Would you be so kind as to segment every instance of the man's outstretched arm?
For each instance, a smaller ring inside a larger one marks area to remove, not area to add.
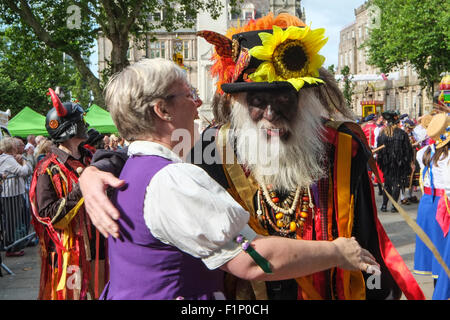
[[[84,198],[86,210],[92,222],[99,231],[106,237],[110,235],[117,238],[119,235],[119,227],[116,221],[119,217],[119,212],[111,202],[108,197],[106,192],[108,187],[117,188],[122,187],[126,182],[117,178],[119,176],[127,158],[127,149],[119,152],[99,150],[95,154],[90,166],[85,169],[80,177],[79,182],[80,188]]]

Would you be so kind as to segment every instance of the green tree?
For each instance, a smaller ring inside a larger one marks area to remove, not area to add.
[[[331,73],[333,75],[335,75],[336,71],[335,65],[333,64],[331,64],[331,65],[327,67],[327,71]]]
[[[83,87],[82,83],[78,83],[74,77],[80,77],[73,63],[68,59],[64,62],[64,54],[56,50],[46,48],[38,41],[33,41],[33,32],[29,29],[12,26],[3,29],[0,33],[0,76],[2,84],[0,86],[0,100],[2,110],[10,108],[13,116],[25,106],[31,107],[38,112],[45,115],[49,108],[48,100],[46,94],[49,87],[61,86],[67,91],[74,91],[79,87],[81,91]],[[83,102],[83,106],[87,105],[89,100]],[[90,91],[84,88],[85,94]]]
[[[352,98],[354,91],[355,85],[356,84],[351,81],[350,76],[351,76],[350,72],[350,68],[348,66],[344,66],[341,72],[341,73],[343,77],[344,85],[343,94],[348,108],[352,109]]]
[[[371,29],[369,39],[363,45],[368,48],[369,58],[369,63],[380,68],[382,72],[386,73],[405,64],[411,65],[416,71],[423,87],[427,88],[431,94],[433,90],[433,84],[440,79],[440,73],[450,70],[449,30],[450,22],[450,3],[445,0],[373,0],[368,3],[379,8],[380,16],[375,17],[379,25]]]
[[[195,16],[200,11],[209,12],[213,18],[218,18],[222,8],[219,0],[75,0],[3,0],[0,4],[0,24],[11,25],[16,25],[22,28],[29,27],[34,31],[33,40],[39,41],[44,46],[63,52],[71,57],[75,66],[83,79],[87,82],[93,93],[94,101],[100,105],[104,105],[101,80],[93,74],[85,60],[89,55],[96,39],[100,34],[110,40],[112,44],[110,67],[110,74],[121,70],[128,65],[127,52],[129,48],[129,40],[131,36],[142,40],[150,32],[163,27],[169,32],[181,27],[192,27],[195,23]],[[162,11],[164,12],[164,19],[157,21],[149,18]]]

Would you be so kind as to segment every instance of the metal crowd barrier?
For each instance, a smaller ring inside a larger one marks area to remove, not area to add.
[[[28,194],[32,175],[24,177],[16,176],[9,176],[1,179],[0,207],[0,251],[6,251],[12,249],[23,249],[36,234],[31,226],[31,209]],[[1,261],[1,254],[0,261],[2,268],[12,275],[12,273]],[[1,276],[1,267],[0,269]]]

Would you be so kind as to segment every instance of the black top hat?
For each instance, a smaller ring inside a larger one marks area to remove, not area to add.
[[[382,113],[383,118],[389,123],[394,124],[398,123],[399,121],[399,116],[397,112],[395,111],[386,111]]]
[[[93,128],[92,128],[88,130],[87,135],[88,133],[88,138],[86,142],[86,144],[93,145],[97,144],[96,143],[104,138],[104,135],[99,132]]]
[[[324,36],[324,29],[312,30],[308,27],[290,26],[284,29],[274,25],[272,29],[251,31],[239,33],[232,36],[231,43],[227,44],[223,37],[210,31],[200,31],[198,35],[204,37],[207,41],[216,45],[216,51],[218,55],[223,56],[229,55],[235,62],[232,79],[221,85],[221,89],[226,93],[232,93],[252,91],[281,90],[299,90],[303,87],[314,86],[324,83],[319,77],[319,69],[326,58],[317,53],[327,40]],[[233,53],[228,53],[224,48],[232,48]],[[225,47],[219,48],[218,43],[225,43]]]

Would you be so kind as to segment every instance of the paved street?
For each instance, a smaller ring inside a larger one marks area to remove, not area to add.
[[[25,249],[25,254],[23,257],[9,258],[5,257],[2,251],[3,261],[16,275],[9,275],[2,269],[3,277],[0,277],[0,300],[29,300],[36,299],[39,286],[39,281],[40,259],[38,253],[38,247],[29,247]],[[407,265],[411,270],[413,266],[415,243],[415,235],[399,214],[388,211],[387,213],[379,212],[380,221],[382,222],[388,235],[405,261]],[[431,299],[433,291],[433,281],[431,277],[415,275],[415,277],[423,291],[427,299]],[[408,206],[403,206],[412,217],[416,219],[417,208],[418,204],[412,204]],[[378,209],[381,205],[381,197],[377,196]],[[420,191],[414,194],[419,197]],[[390,203],[387,208],[390,209]]]

